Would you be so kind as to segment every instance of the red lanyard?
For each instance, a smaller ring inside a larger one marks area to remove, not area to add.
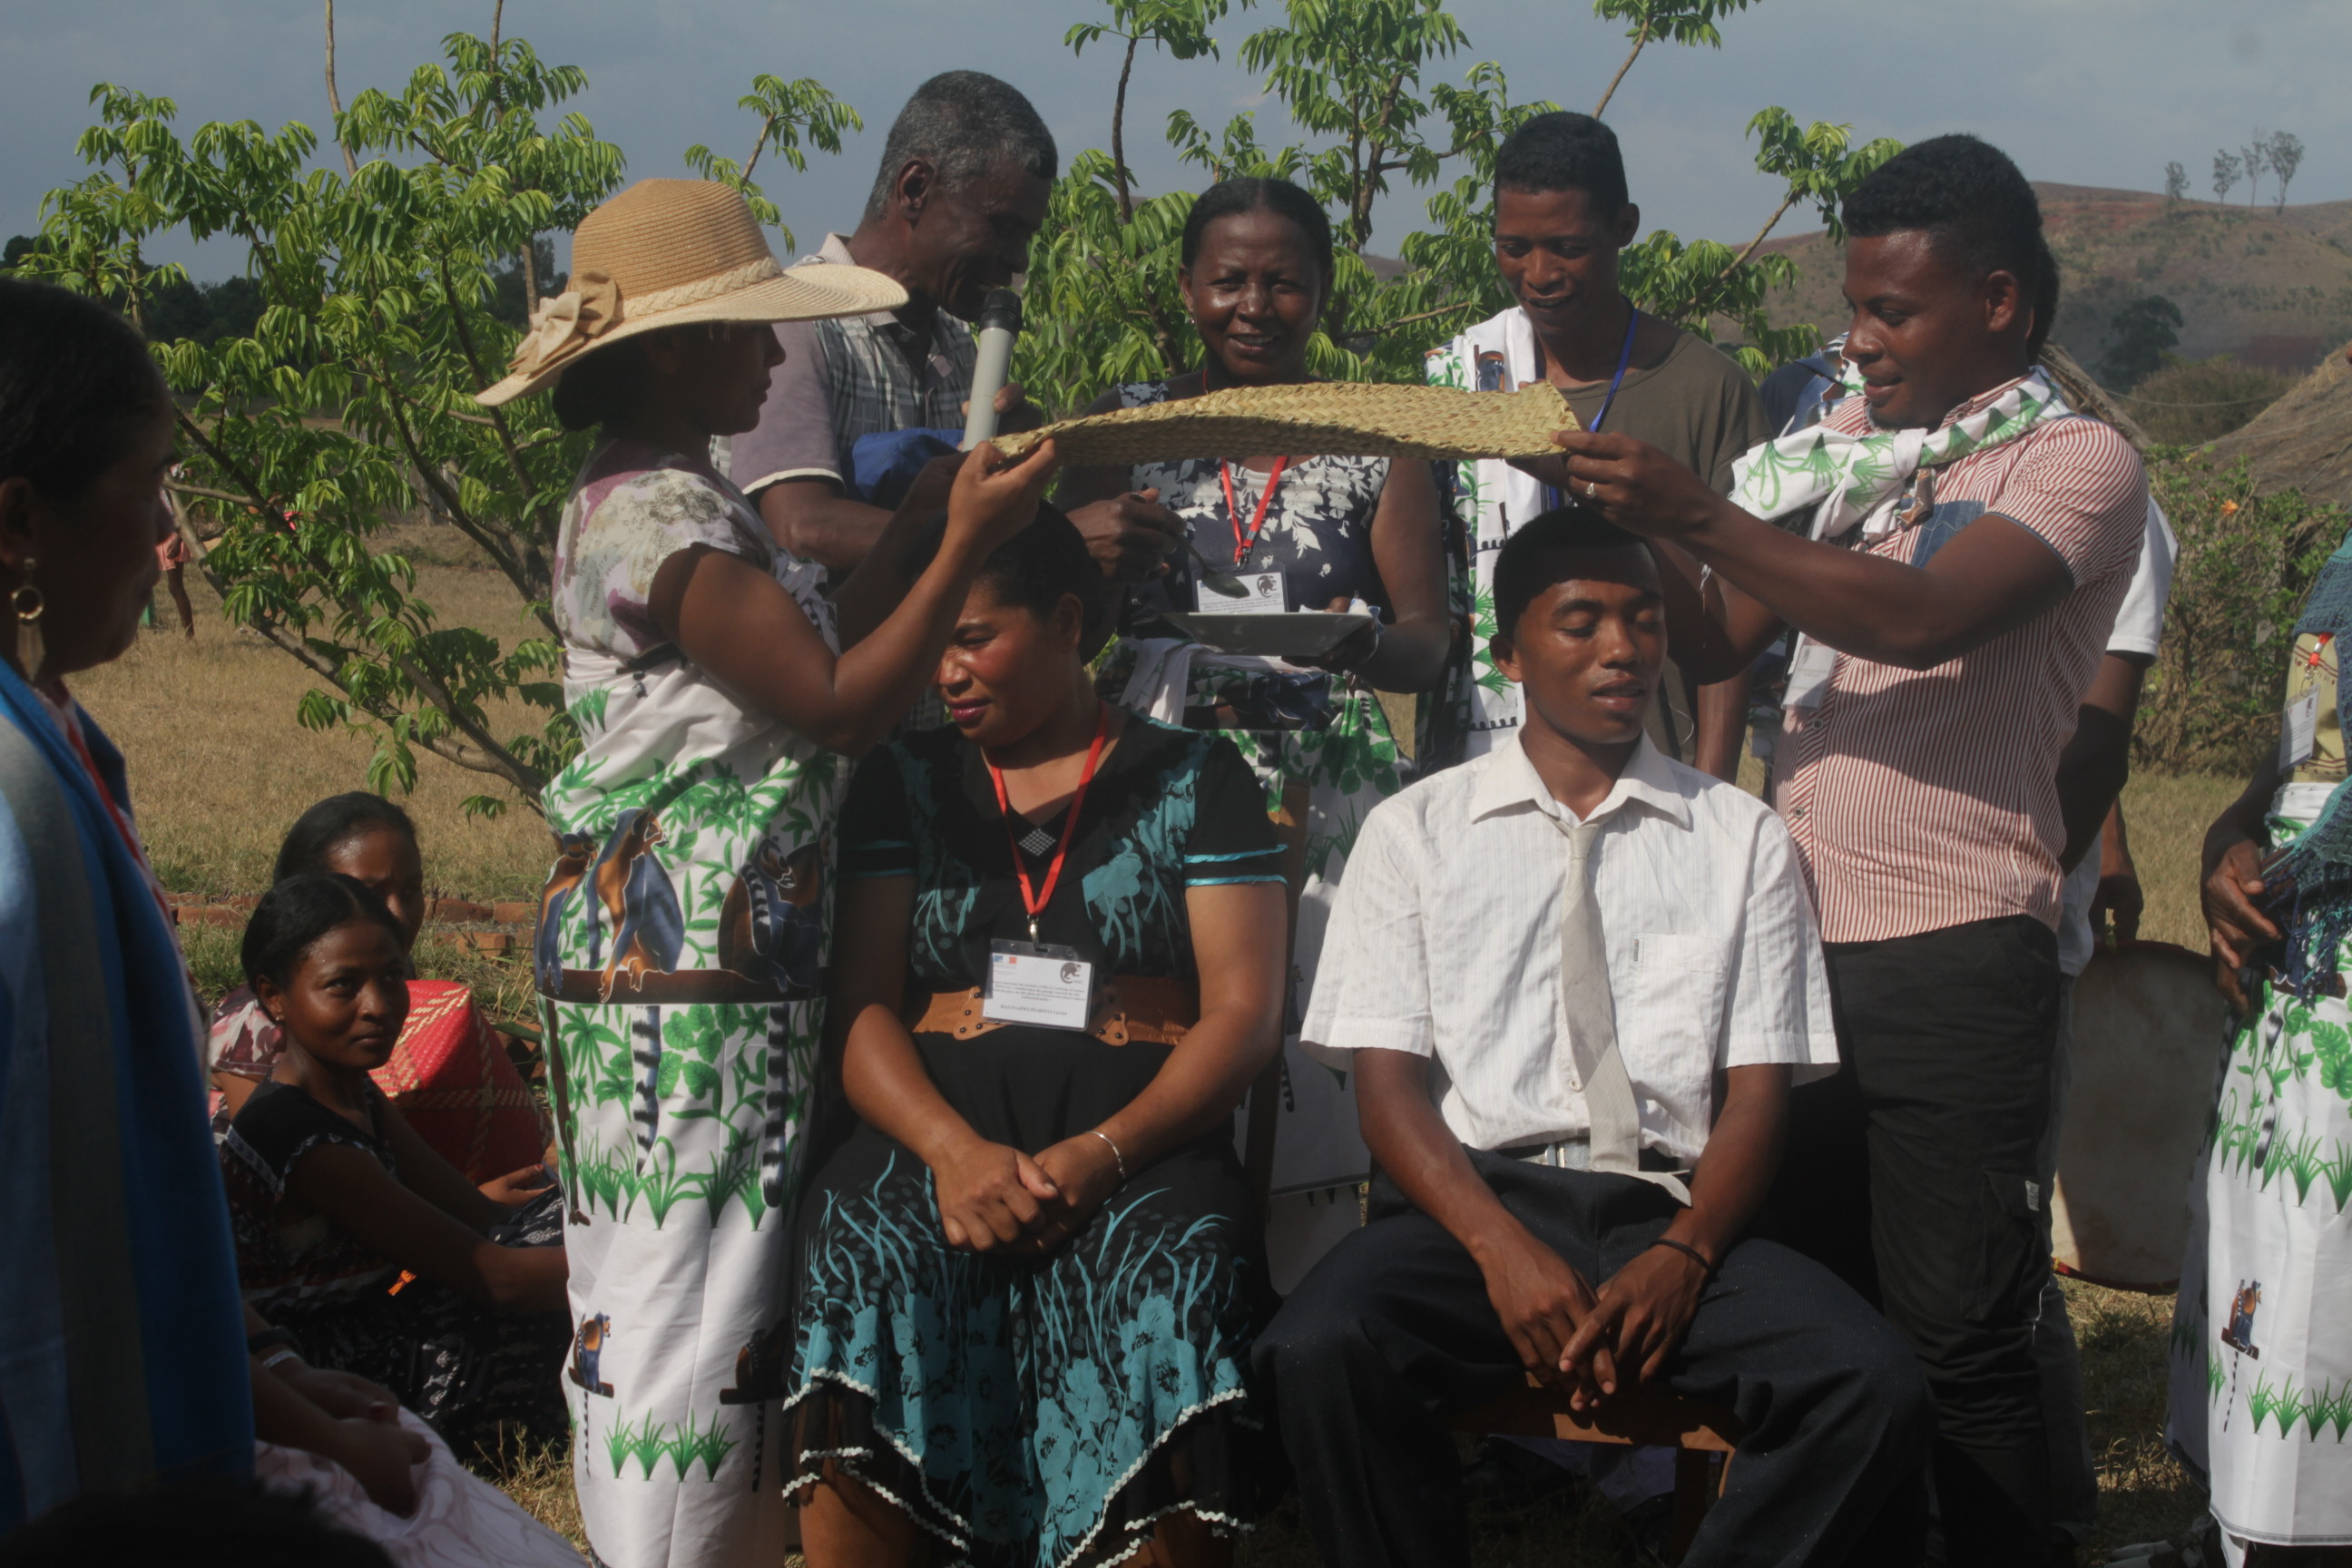
[[[1272,500],[1287,461],[1286,456],[1276,458],[1256,507],[1250,529],[1245,537],[1242,528],[1230,465],[1221,460],[1221,477],[1235,540],[1234,566],[1242,566],[1259,538]]]
[[[1069,804],[1061,837],[1053,857],[1041,892],[1034,890],[1021,848],[1013,833],[1012,814],[1002,772],[991,762],[988,766],[1004,825],[1033,942],[1038,941],[1038,922],[1056,888],[1087,793],[1106,742],[1108,705],[1098,702],[1097,727],[1078,785]]]

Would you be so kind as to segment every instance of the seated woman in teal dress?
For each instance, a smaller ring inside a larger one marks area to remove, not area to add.
[[[832,1029],[856,1128],[814,1175],[802,1208],[801,1301],[787,1395],[787,1478],[801,1494],[810,1563],[921,1562],[936,1545],[954,1562],[1042,1568],[1116,1563],[1149,1550],[1164,1563],[1215,1563],[1280,1493],[1280,1454],[1247,1383],[1248,1346],[1269,1310],[1259,1218],[1233,1148],[1234,1110],[1276,1047],[1286,917],[1278,847],[1255,781],[1226,738],[1162,725],[1100,701],[1078,654],[1087,610],[1101,582],[1074,526],[1047,509],[992,557],[976,580],[938,674],[951,724],[891,743],[862,766],[845,813]]]

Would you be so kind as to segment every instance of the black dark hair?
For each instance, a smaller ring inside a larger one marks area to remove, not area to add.
[[[310,948],[334,930],[358,921],[375,921],[399,942],[400,928],[381,899],[358,880],[340,874],[310,872],[296,875],[277,882],[258,901],[246,927],[240,948],[240,963],[249,984],[267,978],[282,988],[288,983]]]
[[[1554,111],[1530,117],[1507,137],[1496,153],[1495,188],[1531,192],[1581,190],[1603,216],[1615,216],[1630,201],[1622,154],[1613,130],[1591,116],[1570,111]]]
[[[0,1541],[0,1568],[392,1568],[391,1560],[376,1542],[326,1522],[305,1493],[270,1492],[256,1482],[196,1481],[84,1495],[54,1509]]]
[[[140,419],[169,405],[168,393],[142,336],[129,321],[96,301],[47,284],[0,278],[0,479],[22,476],[55,502],[69,503],[125,453],[127,439]]]
[[[974,576],[974,584],[986,584],[999,603],[1022,606],[1042,619],[1051,615],[1066,595],[1078,597],[1087,627],[1096,626],[1108,596],[1102,574],[1074,522],[1049,503],[1040,502],[1034,521],[992,552]],[[910,586],[930,564],[944,541],[947,519],[943,510],[916,533],[902,561],[902,574]]]
[[[592,429],[631,413],[641,398],[649,366],[637,338],[603,346],[573,362],[562,372],[551,393],[551,406],[560,425],[568,432]]]
[[[306,810],[286,834],[274,867],[273,883],[299,875],[329,872],[328,861],[334,850],[375,828],[390,827],[406,835],[414,844],[417,834],[412,819],[402,807],[380,795],[366,792],[350,792],[323,799]]]
[[[2005,269],[2018,278],[2032,317],[2027,342],[2028,354],[2038,356],[2053,324],[2059,297],[2059,272],[2047,243],[2037,197],[2022,174],[2004,153],[1971,134],[1947,134],[1911,145],[1866,177],[1845,200],[1842,217],[1849,236],[1871,238],[1905,230],[1924,230],[1945,258],[1979,276]]]
[[[1335,269],[1333,230],[1328,214],[1310,194],[1288,180],[1267,177],[1242,177],[1219,182],[1197,198],[1189,213],[1181,237],[1180,253],[1182,265],[1189,268],[1194,262],[1210,224],[1221,218],[1262,210],[1272,212],[1298,226],[1307,237],[1308,248],[1328,283]]]
[[[1492,581],[1498,634],[1506,638],[1515,637],[1518,620],[1530,604],[1549,587],[1575,574],[1560,558],[1567,553],[1643,548],[1643,539],[1607,521],[1600,513],[1575,504],[1540,513],[1510,535],[1496,556]]]
[[[1058,171],[1058,153],[1052,135],[1028,99],[1016,89],[992,75],[971,70],[952,70],[934,76],[919,86],[890,127],[865,216],[877,218],[888,208],[900,171],[913,159],[931,163],[941,189],[952,189],[987,176],[1007,161],[1037,179],[1051,182]]]

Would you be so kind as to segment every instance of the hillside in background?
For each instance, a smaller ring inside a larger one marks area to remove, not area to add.
[[[2062,296],[2053,337],[2095,372],[2109,345],[2116,310],[2147,295],[2162,295],[2179,307],[2184,319],[2176,353],[2189,359],[2231,353],[2250,363],[2288,372],[2304,372],[2352,336],[2352,200],[2294,205],[2276,215],[2267,202],[2254,207],[2190,201],[2169,205],[2160,195],[2037,182],[2051,243],[2062,268]],[[1838,251],[1822,233],[1769,241],[1763,248],[1792,257],[1801,270],[1795,288],[1777,292],[1769,308],[1777,324],[1810,321],[1832,335],[1845,322]]]

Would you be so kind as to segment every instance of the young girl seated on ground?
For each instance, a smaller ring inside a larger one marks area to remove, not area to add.
[[[382,1384],[457,1445],[509,1421],[551,1436],[564,1429],[557,1369],[568,1342],[560,1190],[551,1185],[517,1207],[487,1197],[418,1136],[370,1076],[390,1058],[410,1006],[401,927],[381,900],[352,878],[313,872],[282,880],[261,900],[245,932],[241,958],[258,1005],[283,1034],[283,1053],[236,1114],[221,1147],[246,1300],[295,1338],[310,1364],[350,1372]]]
[[[389,1059],[374,1074],[376,1083],[437,1152],[495,1197],[509,1199],[547,1184],[535,1169],[548,1141],[530,1091],[463,984],[411,979],[407,1019]],[[289,829],[276,862],[273,882],[301,873],[337,873],[356,879],[381,898],[395,921],[404,952],[413,949],[426,910],[420,847],[412,820],[399,806],[373,793],[354,792],[326,798],[309,808]],[[247,985],[224,996],[215,1015],[208,1054],[216,1100],[215,1132],[224,1132],[250,1093],[269,1078],[282,1047],[279,1031]]]

